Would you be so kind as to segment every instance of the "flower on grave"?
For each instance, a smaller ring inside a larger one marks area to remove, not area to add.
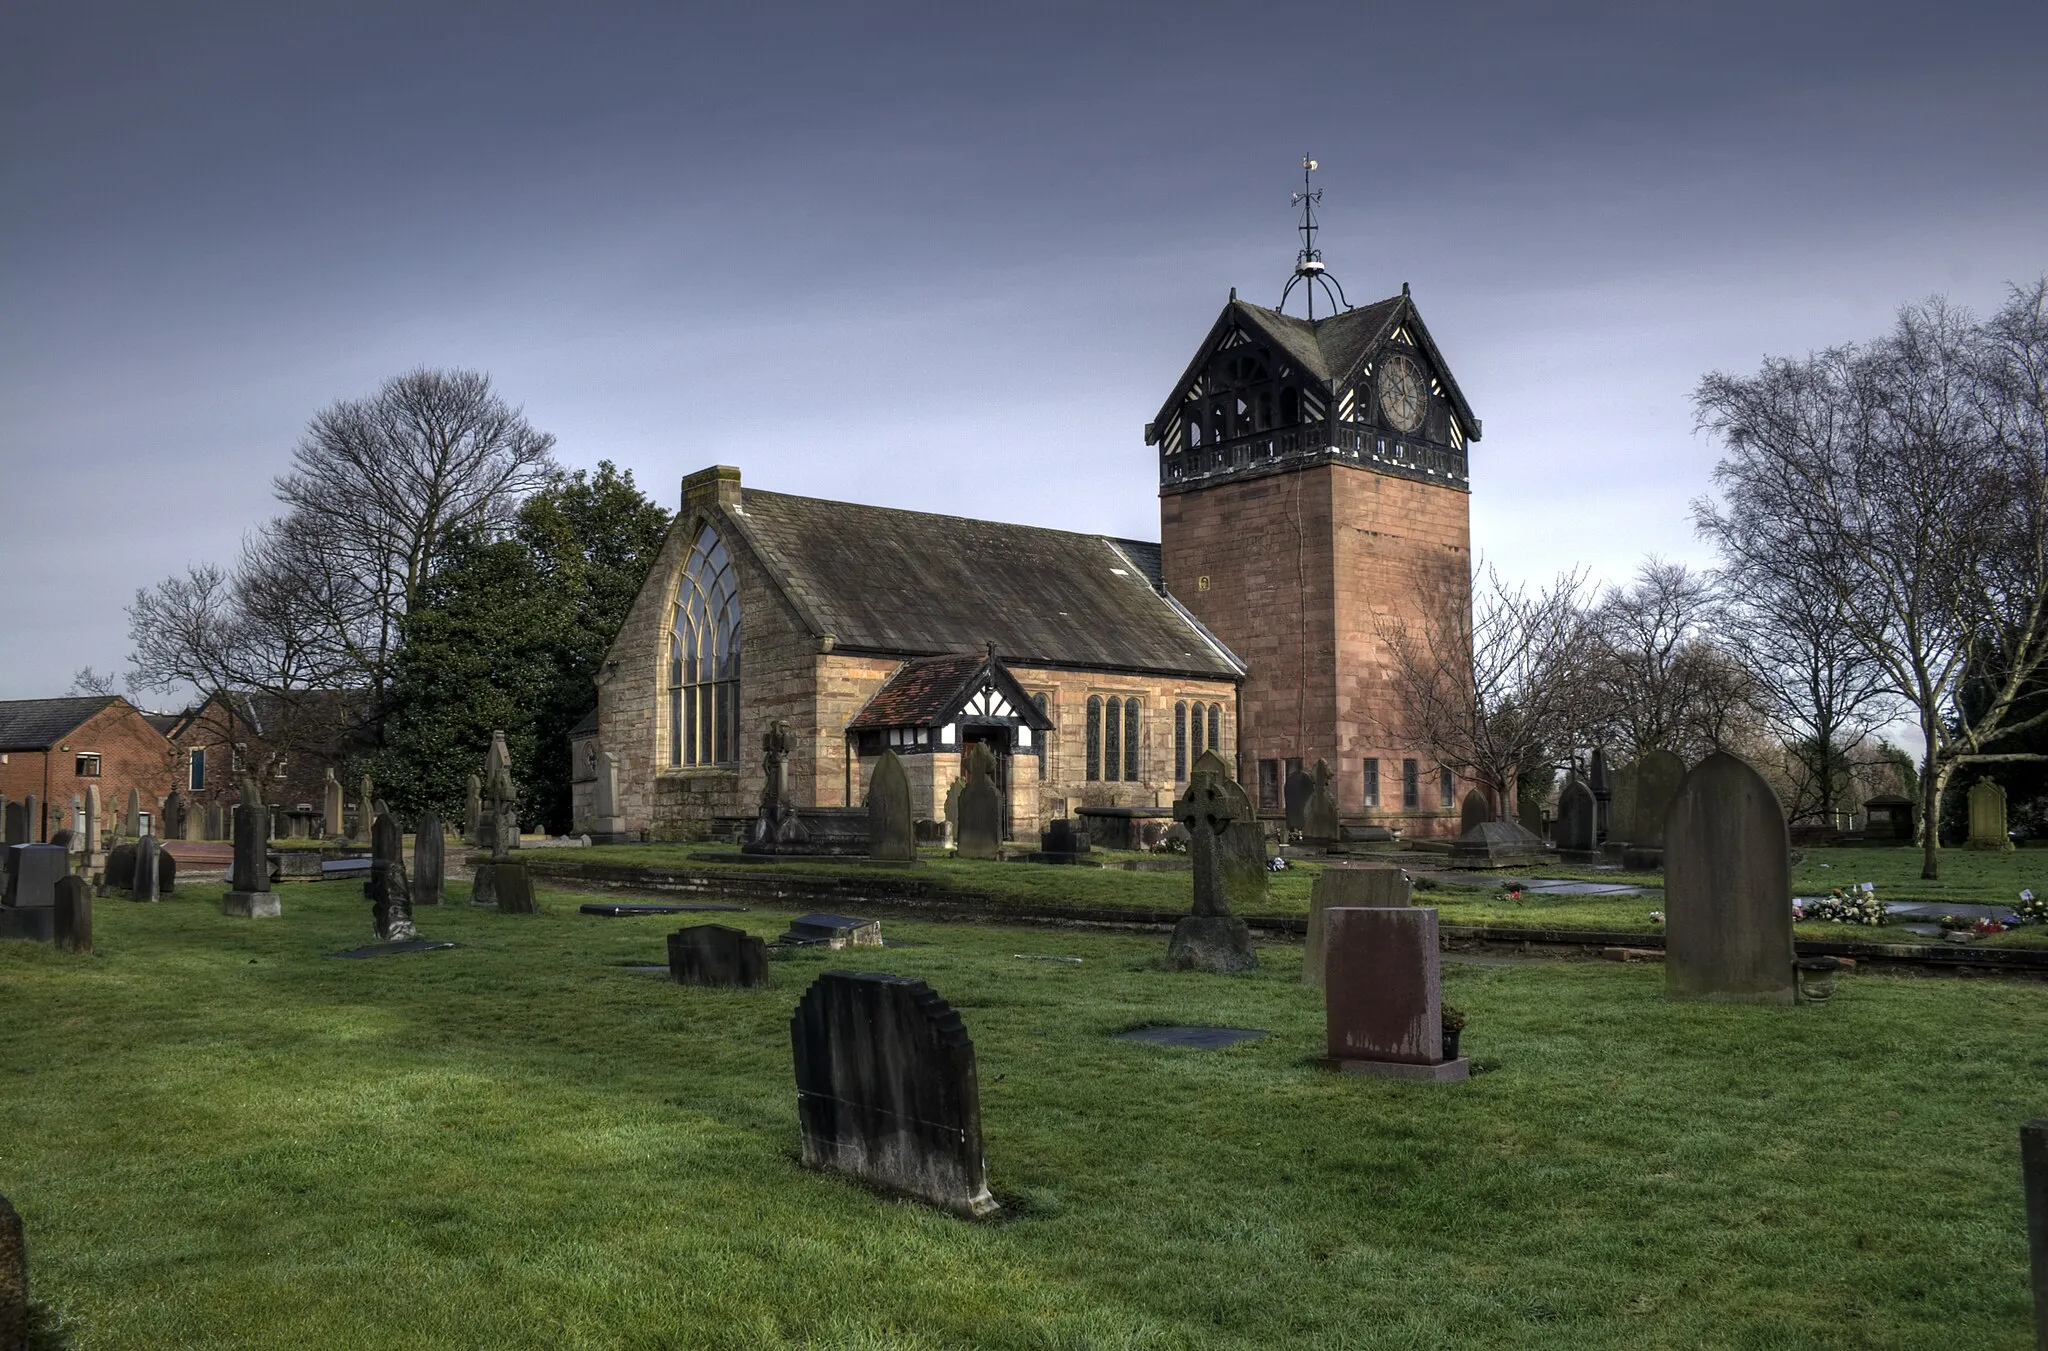
[[[2030,888],[2022,891],[2020,903],[2015,909],[2016,916],[2024,923],[2048,923],[2048,897],[2040,897]]]
[[[1272,872],[1286,871],[1289,867],[1289,861],[1283,857],[1275,856],[1268,861],[1268,870]]]
[[[1665,916],[1663,911],[1651,911],[1648,917],[1651,923],[1660,924],[1665,923]]]
[[[2005,931],[2006,926],[1995,920],[1988,918],[1977,918],[1971,927],[1974,932],[1987,935],[2001,933]]]
[[[1802,904],[1795,902],[1795,919],[1823,922],[1875,926],[1884,924],[1887,918],[1883,904],[1871,889],[1846,892],[1836,888],[1827,896]]]

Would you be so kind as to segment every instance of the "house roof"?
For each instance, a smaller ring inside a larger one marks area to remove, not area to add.
[[[185,722],[187,714],[181,713],[145,712],[141,713],[143,720],[167,737]]]
[[[0,701],[0,751],[32,751],[47,750],[60,741],[62,737],[113,703],[122,701],[116,696],[71,696],[54,698]]]
[[[990,676],[1017,716],[1039,732],[1051,729],[1051,721],[1042,715],[1000,660],[985,652],[916,659],[905,663],[877,692],[848,725],[848,730],[902,727],[928,727],[949,719]]]
[[[593,706],[569,731],[567,735],[571,738],[595,733],[599,730],[599,711],[597,706]]]
[[[815,634],[831,636],[837,649],[922,657],[994,650],[1008,664],[1173,674],[1222,679],[1240,678],[1244,665],[1158,586],[1159,547],[1073,532],[747,490],[726,515]]]

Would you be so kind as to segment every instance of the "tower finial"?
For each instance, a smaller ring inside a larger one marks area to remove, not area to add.
[[[1303,240],[1293,274],[1284,289],[1277,309],[1282,311],[1296,285],[1302,283],[1307,302],[1309,321],[1314,322],[1314,288],[1320,283],[1335,313],[1338,308],[1351,309],[1338,281],[1328,273],[1320,251],[1315,245],[1315,235],[1318,228],[1314,210],[1321,202],[1322,190],[1312,188],[1310,175],[1319,168],[1319,162],[1305,155],[1301,160],[1304,176],[1304,188],[1292,196],[1291,203],[1301,206],[1302,216],[1298,228]]]

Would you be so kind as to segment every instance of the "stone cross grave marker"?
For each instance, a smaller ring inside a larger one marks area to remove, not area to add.
[[[996,765],[994,756],[985,743],[973,741],[962,754],[962,772],[964,780],[959,799],[955,850],[960,857],[990,859],[1000,857],[1001,829],[1001,798],[995,782]]]
[[[1232,914],[1227,855],[1231,845],[1230,832],[1252,822],[1253,812],[1247,795],[1220,767],[1220,760],[1208,765],[1199,760],[1186,796],[1175,803],[1175,819],[1189,831],[1193,886],[1191,913],[1176,924],[1168,950],[1168,967],[1177,970],[1203,969],[1223,973],[1255,969],[1258,957],[1243,919]]]
[[[1310,791],[1304,806],[1302,832],[1304,844],[1327,846],[1338,842],[1341,830],[1333,772],[1327,760],[1317,759],[1310,776]]]
[[[1454,1082],[1469,1078],[1469,1062],[1463,1058],[1447,1059],[1444,1054],[1441,1002],[1441,958],[1435,907],[1360,908],[1334,907],[1323,914],[1326,954],[1326,1031],[1328,1064],[1343,1071],[1434,1082]]]
[[[769,984],[767,949],[763,940],[735,927],[713,924],[686,927],[670,934],[667,940],[669,969],[675,982],[687,985],[758,989]]]
[[[345,801],[343,787],[339,782],[333,767],[329,766],[325,771],[322,787],[323,817],[323,835],[331,839],[340,839],[345,837]]]
[[[917,857],[909,780],[901,757],[892,750],[885,750],[872,773],[867,802],[869,853],[874,860],[915,861]]]
[[[137,902],[154,902],[158,900],[158,864],[160,845],[154,834],[146,834],[137,840],[130,891],[130,899]]]
[[[397,820],[386,810],[375,815],[372,830],[372,874],[369,886],[373,901],[373,930],[378,941],[401,942],[419,938],[413,921],[411,892],[403,855],[403,832]]]
[[[1974,850],[2009,851],[2013,849],[2007,818],[2007,795],[2002,785],[1988,778],[1973,785],[1967,795],[1969,829],[1967,847]]]
[[[437,814],[429,810],[422,813],[416,825],[413,866],[412,900],[415,906],[441,906],[444,900],[445,858],[445,836]]]
[[[1412,904],[1412,882],[1405,870],[1392,866],[1353,867],[1335,866],[1324,869],[1313,885],[1307,926],[1302,979],[1304,984],[1321,987],[1325,984],[1327,944],[1323,921],[1326,910],[1338,908],[1401,908]]]
[[[222,914],[248,918],[275,918],[281,915],[281,905],[271,889],[268,859],[269,813],[253,779],[245,777],[240,800],[232,817],[233,851],[229,890],[223,895]]]
[[[56,883],[53,923],[53,935],[56,946],[63,951],[79,954],[90,954],[92,950],[92,893],[85,878],[68,874]]]
[[[1600,856],[1596,833],[1597,803],[1589,787],[1582,781],[1575,777],[1568,779],[1560,791],[1552,835],[1561,860],[1576,863],[1596,862]]]
[[[1664,843],[1667,925],[1666,987],[1670,996],[1729,1002],[1792,1003],[1795,997],[1788,829],[1783,809],[1771,787],[1751,765],[1724,750],[1707,756],[1682,780],[1668,816]]]
[[[840,1172],[966,1217],[985,1217],[999,1208],[987,1185],[974,1046],[959,1015],[922,981],[884,973],[828,971],[807,990],[790,1021],[804,1164]]]

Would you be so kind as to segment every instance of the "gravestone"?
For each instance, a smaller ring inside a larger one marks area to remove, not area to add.
[[[139,791],[131,786],[127,807],[127,815],[122,828],[122,834],[129,839],[139,838],[143,832],[141,824],[141,804]]]
[[[518,790],[512,774],[505,734],[499,729],[492,734],[482,789],[484,796],[482,823],[491,851],[491,858],[475,867],[472,883],[472,904],[493,906],[501,913],[529,914],[538,913],[530,877],[525,864],[511,859],[510,851],[519,847]]]
[[[1635,763],[1631,829],[1622,858],[1622,866],[1629,871],[1654,871],[1661,867],[1666,816],[1685,773],[1684,762],[1673,752],[1660,749],[1646,752]]]
[[[373,869],[369,887],[373,904],[373,930],[377,940],[383,942],[404,942],[418,939],[419,935],[413,923],[411,893],[403,856],[403,831],[396,819],[387,811],[375,814],[371,836]]]
[[[999,1208],[987,1187],[974,1047],[958,1014],[921,981],[885,973],[825,972],[804,994],[790,1021],[804,1165],[839,1172],[966,1217],[985,1217]]]
[[[175,787],[164,801],[159,835],[161,841],[185,840],[188,817],[188,806],[180,791]]]
[[[9,846],[30,842],[27,821],[26,803],[8,800],[0,811],[0,820],[4,820],[4,825],[0,825],[0,843]]]
[[[1338,842],[1341,831],[1333,772],[1327,760],[1317,759],[1312,771],[1310,792],[1304,808],[1301,832],[1305,844],[1327,847]]]
[[[473,847],[488,847],[482,833],[482,813],[481,778],[473,773],[469,778],[465,807],[464,839]]]
[[[19,1214],[5,1196],[0,1196],[0,1351],[27,1351],[30,1322],[27,1260],[23,1225]]]
[[[1002,811],[1001,800],[995,781],[996,765],[994,755],[985,743],[975,742],[968,745],[962,755],[963,785],[960,792],[956,833],[956,854],[965,858],[994,859],[1000,857]]]
[[[2033,1295],[2036,1339],[2039,1351],[2048,1351],[2048,1120],[2032,1120],[2021,1127],[2022,1175]]]
[[[862,918],[821,913],[809,913],[793,919],[788,929],[777,941],[778,945],[801,946],[822,946],[836,950],[851,946],[884,946],[880,922]]]
[[[1283,787],[1283,803],[1287,831],[1290,835],[1306,832],[1308,821],[1308,806],[1315,789],[1315,779],[1304,770],[1297,768],[1286,775]]]
[[[109,853],[103,875],[103,885],[106,891],[128,891],[133,887],[136,847],[133,842],[117,844]]]
[[[916,862],[917,856],[909,780],[902,759],[892,750],[885,749],[872,775],[867,801],[869,856],[878,860]]]
[[[27,842],[44,842],[44,823],[42,819],[42,802],[36,794],[31,793],[24,797],[25,820],[27,832]]]
[[[1325,983],[1327,945],[1323,922],[1325,911],[1337,908],[1401,908],[1412,904],[1412,883],[1407,873],[1396,866],[1332,867],[1324,869],[1313,884],[1307,926],[1302,979],[1304,984],[1320,987]]]
[[[1770,785],[1744,760],[1719,750],[1698,763],[1683,779],[1668,814],[1664,845],[1667,992],[1673,997],[1732,1002],[1791,1003],[1795,998],[1788,828],[1783,809]]]
[[[708,924],[683,928],[667,936],[669,970],[674,980],[679,984],[734,988],[762,988],[769,984],[766,944],[761,939],[731,926]]]
[[[73,831],[69,829],[59,829],[52,834],[49,843],[64,849],[67,856],[74,852],[77,846],[77,841]]]
[[[174,896],[176,892],[177,875],[179,866],[177,860],[167,848],[160,848],[158,852],[156,870],[157,883],[156,887],[158,899]]]
[[[1232,893],[1229,874],[1234,830],[1257,829],[1249,797],[1221,768],[1222,762],[1205,752],[1191,774],[1188,795],[1175,804],[1175,819],[1189,830],[1193,885],[1192,913],[1177,922],[1170,942],[1167,965],[1174,970],[1204,969],[1221,974],[1256,969],[1257,955],[1244,921],[1231,913]],[[1260,878],[1264,880],[1264,864],[1260,861]]]
[[[281,905],[271,889],[268,858],[269,814],[253,779],[244,777],[240,802],[232,818],[233,850],[229,890],[223,895],[222,912],[227,915],[250,918],[275,918],[281,915]]]
[[[60,950],[77,954],[90,954],[92,950],[92,893],[86,879],[75,875],[67,875],[56,882],[53,922],[53,940]]]
[[[54,938],[54,908],[59,881],[68,876],[69,860],[63,850],[48,844],[7,845],[6,889],[0,903],[0,936],[49,942]]]
[[[1469,1061],[1444,1056],[1441,998],[1441,956],[1435,907],[1368,908],[1333,907],[1323,913],[1326,954],[1326,1033],[1328,1064],[1343,1071],[1434,1082],[1460,1081],[1469,1078]]]
[[[1621,862],[1627,844],[1635,832],[1635,812],[1638,766],[1635,761],[1610,771],[1611,789],[1607,812],[1607,830],[1598,837],[1604,857],[1617,864]]]
[[[1613,787],[1606,761],[1604,747],[1596,746],[1592,752],[1589,770],[1589,787],[1593,793],[1596,804],[1596,840],[1604,841],[1610,835],[1612,827],[1611,816]]]
[[[156,902],[159,898],[158,894],[160,843],[153,834],[146,834],[136,842],[129,898],[137,902]]]
[[[90,784],[86,788],[82,821],[84,845],[83,873],[89,878],[101,855],[101,833],[104,827],[104,821],[98,784]]]
[[[232,838],[227,823],[227,815],[220,801],[208,801],[205,806],[205,835],[208,840],[217,841]]]
[[[948,844],[957,839],[959,815],[959,799],[962,788],[962,780],[956,776],[949,784],[945,797],[943,814]]]
[[[346,833],[345,824],[346,815],[344,791],[332,766],[328,766],[325,771],[322,787],[322,797],[323,835],[330,839],[343,839]]]
[[[372,778],[367,774],[360,776],[357,817],[354,831],[351,838],[358,843],[373,843],[373,831],[375,816]]]
[[[1517,819],[1522,828],[1537,839],[1546,838],[1546,829],[1540,797],[1536,792],[1517,792]]]
[[[412,896],[414,906],[442,906],[444,898],[445,860],[445,837],[437,815],[430,810],[422,813],[416,824],[414,850]]]
[[[1567,780],[1560,792],[1553,829],[1553,838],[1561,861],[1581,864],[1599,862],[1601,855],[1597,840],[1597,803],[1589,787],[1582,781],[1574,777]]]
[[[1040,853],[1048,862],[1072,862],[1091,852],[1091,841],[1087,832],[1079,829],[1070,817],[1058,817],[1051,820],[1041,833]]]
[[[2008,851],[2013,849],[2007,818],[2007,795],[2002,785],[1990,779],[1980,779],[1967,794],[1969,829],[1967,847],[1975,850]]]
[[[1493,818],[1485,796],[1478,788],[1468,790],[1462,801],[1460,817],[1460,835],[1464,834]]]
[[[595,819],[592,832],[595,842],[612,843],[622,841],[626,835],[626,827],[620,807],[619,765],[617,756],[608,751],[598,753],[596,778],[593,790]]]

